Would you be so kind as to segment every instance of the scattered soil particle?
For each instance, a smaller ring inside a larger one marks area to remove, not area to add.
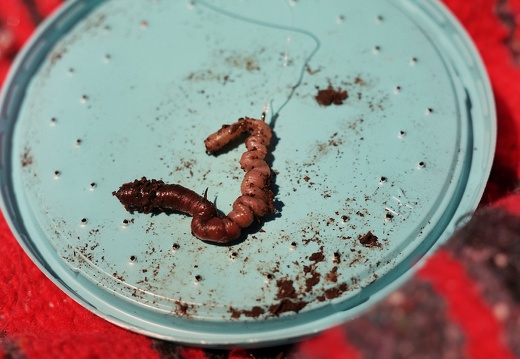
[[[28,147],[27,146],[24,150],[24,152],[21,157],[21,163],[22,167],[26,167],[32,164],[33,162],[33,158],[31,153],[31,149]]]
[[[242,54],[233,54],[233,55],[226,57],[225,61],[230,65],[239,68],[245,69],[249,72],[259,71],[260,67],[258,63],[254,57],[250,56],[245,56]]]
[[[370,230],[368,233],[359,237],[359,241],[363,246],[371,248],[376,247],[381,247],[381,245],[378,241],[378,237],[374,235]]]
[[[67,49],[66,48],[63,48],[55,50],[50,54],[50,61],[51,65],[55,65],[63,56],[67,51]]]
[[[188,312],[189,306],[189,305],[178,300],[175,302],[176,308],[175,313],[179,316],[186,317],[190,316]]]
[[[356,77],[354,81],[355,84],[361,86],[366,86],[367,84],[364,80],[359,77]]]
[[[279,303],[271,305],[269,308],[269,312],[274,316],[278,316],[283,313],[288,312],[295,312],[297,313],[307,305],[308,303],[304,301],[290,301],[292,300],[286,298],[279,302]]]
[[[321,262],[325,260],[325,258],[324,254],[320,251],[321,252],[316,252],[312,254],[309,258],[309,260],[314,261],[316,263]]]
[[[306,72],[310,74],[311,75],[313,75],[317,73],[321,70],[320,68],[312,70],[311,67],[307,65],[306,68]]]
[[[117,279],[122,282],[126,281],[125,280],[124,277],[120,275],[116,272],[114,272],[113,275],[113,277]]]
[[[261,315],[265,313],[264,309],[258,306],[254,306],[251,310],[238,310],[232,307],[230,307],[231,317],[235,319],[239,319],[241,315],[245,315],[247,317],[257,318]]]
[[[311,277],[306,279],[305,283],[306,285],[306,292],[310,292],[314,286],[318,284],[320,282],[321,274],[317,272],[313,271],[311,273]]]
[[[345,283],[341,283],[340,285],[326,290],[325,293],[325,297],[330,300],[338,297],[345,292],[348,288],[347,284]]]
[[[334,89],[330,84],[327,89],[319,90],[318,88],[318,94],[314,97],[318,103],[323,106],[330,106],[331,104],[338,105],[343,104],[343,101],[347,99],[349,93],[345,90],[340,89],[342,88]]]
[[[297,294],[295,289],[293,285],[293,280],[283,279],[279,279],[278,281],[277,279],[278,294],[276,299],[292,298],[296,298]]]
[[[325,277],[326,280],[329,281],[336,283],[338,279],[338,275],[339,275],[337,271],[338,271],[338,267],[336,266],[331,269],[331,270]]]

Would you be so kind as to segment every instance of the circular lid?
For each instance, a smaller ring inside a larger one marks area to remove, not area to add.
[[[419,260],[449,236],[460,218],[474,210],[481,196],[491,166],[496,134],[494,107],[489,83],[481,62],[468,37],[441,4],[434,0],[362,1],[212,1],[172,2],[113,0],[77,0],[68,3],[41,27],[17,60],[4,89],[0,109],[0,175],[3,210],[19,242],[40,268],[71,297],[106,319],[131,330],[160,338],[191,344],[219,346],[277,344],[306,336],[352,318],[405,280]],[[121,184],[144,176],[182,185],[202,194],[208,187],[208,196],[226,214],[239,194],[243,174],[238,161],[246,148],[240,143],[217,156],[206,155],[203,141],[208,135],[244,116],[259,118],[264,110],[275,135],[270,147],[269,162],[273,170],[276,213],[261,220],[243,233],[241,240],[225,247],[200,241],[190,235],[190,217],[180,213],[158,214],[128,213],[112,194]]]

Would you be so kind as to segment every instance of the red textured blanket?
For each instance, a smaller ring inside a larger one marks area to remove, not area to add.
[[[228,351],[191,348],[142,336],[117,327],[97,317],[70,299],[43,275],[24,253],[12,235],[4,220],[0,215],[0,358],[120,358],[135,357],[158,358],[449,358],[520,358],[520,161],[519,140],[520,112],[515,109],[520,99],[520,0],[444,0],[446,4],[462,22],[480,51],[491,79],[498,111],[498,143],[493,169],[484,197],[475,217],[432,257],[413,279],[358,319],[328,331],[315,338],[287,346],[253,350],[237,349]],[[0,84],[4,78],[13,58],[36,26],[60,4],[62,0],[0,0]]]

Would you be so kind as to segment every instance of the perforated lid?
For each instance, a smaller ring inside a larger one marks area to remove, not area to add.
[[[218,346],[275,344],[306,336],[352,318],[408,278],[417,261],[451,235],[459,218],[473,211],[481,196],[492,161],[496,134],[494,108],[489,83],[477,53],[460,26],[437,1],[261,1],[170,2],[114,0],[70,1],[40,29],[17,60],[2,94],[0,111],[1,185],[4,212],[22,246],[46,274],[70,296],[105,319],[144,334],[185,343]],[[216,157],[205,154],[204,137],[243,116],[258,117],[269,103],[267,118],[277,135],[271,147],[277,213],[246,231],[243,240],[230,246],[217,246],[199,241],[190,234],[190,217],[180,214],[129,214],[111,193],[123,183],[144,176],[180,184],[202,193],[206,187],[223,213],[240,193],[242,144]],[[324,89],[348,93],[342,104],[320,105],[315,97]]]

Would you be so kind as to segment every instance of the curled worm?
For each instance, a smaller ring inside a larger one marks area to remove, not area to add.
[[[255,219],[274,212],[273,193],[269,188],[272,178],[271,170],[265,160],[272,135],[272,129],[263,121],[245,117],[230,125],[224,125],[221,129],[207,137],[204,142],[208,153],[215,153],[245,133],[249,134],[245,141],[247,151],[241,156],[240,163],[242,169],[246,172],[241,185],[241,195],[233,203],[231,212],[227,215],[220,215],[213,203],[207,200],[206,195],[201,196],[189,189],[177,184],[167,184],[160,180],[142,178],[122,185],[114,194],[129,212],[137,211],[145,213],[167,211],[178,211],[192,216],[191,229],[193,235],[202,240],[218,243],[227,243],[237,239],[240,235],[242,229],[250,226]]]

